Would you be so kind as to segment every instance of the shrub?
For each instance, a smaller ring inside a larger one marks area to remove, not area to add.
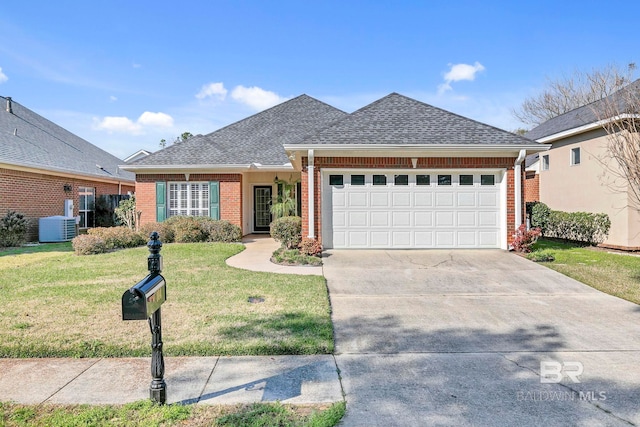
[[[207,234],[206,240],[210,242],[225,242],[227,243],[240,241],[242,237],[242,232],[239,226],[233,224],[225,220],[215,220],[208,218],[200,218],[202,230]]]
[[[573,212],[551,211],[545,232],[545,236],[558,238],[569,241],[583,242],[589,244],[596,244],[601,243],[607,238],[611,223],[607,214],[597,214],[582,212]]]
[[[551,211],[547,205],[540,202],[536,202],[531,208],[531,215],[530,217],[531,227],[540,228],[542,233],[544,234],[546,230],[550,215]]]
[[[102,239],[108,250],[109,249],[128,248],[142,246],[146,243],[146,240],[138,233],[124,226],[120,226],[118,227],[102,227],[92,228],[87,231],[88,235],[96,236]]]
[[[164,243],[172,243],[174,240],[174,232],[170,224],[166,222],[153,222],[144,224],[139,227],[139,233],[142,239],[147,243],[152,232],[157,232],[160,237],[160,241]]]
[[[300,252],[305,255],[312,256],[319,256],[322,251],[322,247],[320,243],[315,239],[311,239],[305,237],[300,244]]]
[[[106,243],[103,239],[96,235],[87,234],[85,235],[79,235],[72,239],[72,246],[76,255],[86,255],[103,253],[108,250]]]
[[[537,240],[541,233],[540,228],[535,228],[528,230],[526,229],[526,225],[522,224],[517,230],[514,235],[514,239],[511,245],[514,250],[518,252],[527,253],[531,252],[531,247]]]
[[[135,197],[132,196],[131,198],[120,201],[119,205],[114,211],[115,215],[120,223],[133,230],[135,230],[138,226],[140,217],[142,212],[136,210]]]
[[[551,251],[545,250],[537,250],[527,254],[526,258],[532,261],[537,262],[550,262],[555,260],[555,256],[554,255]]]
[[[186,243],[203,242],[207,240],[207,233],[201,228],[201,220],[197,219],[197,217],[183,216],[175,216],[170,218],[165,222],[172,228],[174,235],[174,241],[178,243]]]
[[[13,211],[8,211],[7,213],[0,222],[0,247],[13,247],[22,245],[26,240],[26,235],[28,222],[24,217],[24,215]]]
[[[321,265],[322,263],[321,259],[315,256],[311,256],[303,254],[297,249],[287,249],[282,247],[274,251],[272,255],[271,261],[277,264],[284,265]]]
[[[294,216],[289,216],[287,217],[282,217],[275,220],[270,224],[270,234],[275,240],[281,242],[282,246],[288,249],[292,249],[297,248],[301,240],[302,221],[300,217]]]

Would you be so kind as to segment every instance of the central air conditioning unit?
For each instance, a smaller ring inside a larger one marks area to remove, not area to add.
[[[39,219],[39,242],[62,242],[69,241],[75,237],[76,227],[76,218],[72,217],[59,216],[43,217]]]

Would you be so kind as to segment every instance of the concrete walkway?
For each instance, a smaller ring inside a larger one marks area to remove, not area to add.
[[[323,276],[322,266],[285,266],[272,263],[270,260],[272,253],[281,245],[268,235],[254,235],[245,236],[242,241],[246,249],[240,253],[226,260],[227,265],[245,270],[287,274],[312,275]]]
[[[342,387],[334,357],[330,355],[303,356],[180,357],[165,358],[165,376],[168,403],[227,404],[280,401],[284,403],[301,404],[332,403],[343,400]],[[0,359],[0,401],[28,404],[122,404],[149,398],[151,358],[124,358],[70,359],[52,358],[48,359]],[[226,261],[231,266],[249,270],[288,274],[307,274],[322,275],[322,267],[300,267],[280,266],[269,262],[270,255],[279,245],[268,236],[249,236],[243,240],[247,249]]]

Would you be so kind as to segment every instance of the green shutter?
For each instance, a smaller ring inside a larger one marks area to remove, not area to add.
[[[220,217],[220,207],[219,186],[219,182],[211,181],[213,182],[209,182],[210,192],[210,217],[219,221]]]
[[[166,182],[158,181],[156,184],[156,222],[162,222],[166,219],[167,215],[166,206]]]

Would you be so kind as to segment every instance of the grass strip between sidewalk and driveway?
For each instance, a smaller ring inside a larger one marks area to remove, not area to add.
[[[333,334],[327,288],[323,277],[252,272],[226,266],[225,259],[240,252],[244,248],[237,244],[211,243],[174,244],[163,246],[163,272],[167,285],[167,300],[162,307],[164,353],[169,356],[312,354],[332,353],[333,349]],[[0,357],[117,357],[150,355],[150,333],[147,321],[121,321],[121,294],[147,275],[147,247],[122,250],[100,255],[76,256],[70,249],[70,244],[56,244],[46,250],[41,246],[0,253]]]
[[[587,247],[545,239],[540,239],[533,247],[534,251],[543,250],[552,254],[556,260],[549,262],[545,262],[541,264],[603,292],[635,303],[640,305],[640,258],[637,254],[611,251],[595,247]]]
[[[119,406],[104,405],[100,406],[79,405],[71,406],[49,405],[19,405],[0,402],[0,425],[8,427],[39,426],[45,427],[104,426],[221,426],[247,427],[254,426],[311,427],[331,427],[336,425],[344,415],[346,403],[340,402],[329,405],[285,405],[278,403],[259,403],[244,405],[215,406],[211,405],[155,405],[148,401]]]

